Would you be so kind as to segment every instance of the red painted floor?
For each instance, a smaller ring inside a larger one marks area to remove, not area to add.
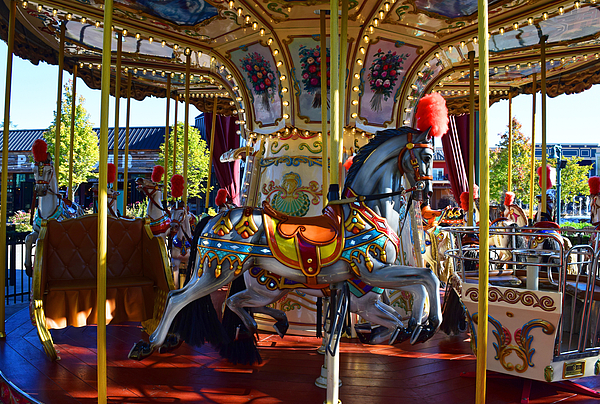
[[[136,324],[108,326],[108,394],[110,403],[251,403],[256,404],[279,403],[323,403],[326,391],[314,385],[324,358],[315,351],[321,342],[315,338],[287,336],[282,340],[277,335],[261,334],[260,349],[264,363],[254,366],[234,366],[225,361],[209,346],[198,349],[185,345],[170,354],[156,354],[140,362],[129,360],[127,354],[134,343],[145,336]],[[345,404],[402,403],[437,404],[474,403],[475,380],[461,376],[461,372],[475,371],[475,358],[471,355],[467,336],[449,337],[440,333],[426,343],[413,346],[407,343],[391,346],[366,346],[352,340],[341,343],[341,401]],[[7,320],[7,339],[0,341],[0,370],[8,379],[33,398],[45,403],[97,403],[95,358],[96,327],[71,328],[51,331],[62,359],[54,364],[47,359],[25,308]],[[530,404],[546,404],[599,403],[599,400],[561,391],[550,385],[533,382]],[[487,379],[487,404],[520,403],[523,379]],[[587,378],[577,382],[600,391],[600,378]]]

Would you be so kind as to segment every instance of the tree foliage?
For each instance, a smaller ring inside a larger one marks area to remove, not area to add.
[[[210,166],[208,148],[198,129],[188,125],[188,168],[186,185],[188,197],[204,196],[206,190],[206,183]],[[177,122],[177,147],[176,172],[173,174],[173,156],[174,132],[172,126],[169,138],[169,158],[167,170],[168,174],[168,180],[174,174],[183,174],[184,140],[184,129],[183,122]],[[159,159],[156,163],[164,166],[164,142],[160,147]]]
[[[96,178],[97,174],[93,172],[97,166],[99,157],[98,138],[92,127],[89,115],[83,105],[85,99],[80,96],[75,108],[75,117],[73,169],[73,187],[75,191],[80,184],[86,182],[91,178]],[[64,88],[61,110],[60,156],[58,182],[60,188],[68,186],[69,169],[69,156],[71,129],[72,89],[72,83],[70,79]],[[48,145],[48,151],[54,160],[56,124],[57,114],[55,110],[53,123],[44,133],[44,139]]]
[[[512,158],[512,190],[517,198],[527,205],[529,201],[531,164],[531,140],[521,132],[521,125],[514,116],[512,121],[513,133]],[[490,201],[497,203],[503,203],[502,197],[508,186],[508,131],[501,136],[501,140],[497,149],[491,152],[490,157]],[[561,198],[563,202],[573,201],[575,196],[589,193],[587,182],[590,166],[580,166],[579,162],[583,159],[576,157],[563,158],[567,165],[561,171]],[[542,193],[538,183],[537,168],[541,166],[541,160],[534,160],[534,195]],[[547,159],[547,164],[556,168],[556,159]]]

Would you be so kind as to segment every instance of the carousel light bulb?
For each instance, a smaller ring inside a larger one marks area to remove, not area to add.
[[[285,100],[284,102],[283,100],[283,105],[285,106],[289,106],[289,101]]]
[[[153,76],[157,75],[156,74],[156,70],[153,70],[152,73]]]
[[[364,47],[360,47],[359,50],[363,55],[364,53],[365,55],[366,51]]]
[[[143,69],[142,71],[143,75],[146,75],[147,73],[147,69]]]
[[[258,28],[258,24],[257,22],[253,22],[252,25],[253,30],[257,30]]]
[[[164,70],[162,73],[161,71],[161,77],[165,77],[166,72],[165,74]]]
[[[232,78],[233,78],[231,74],[228,74],[226,77],[227,80],[232,80]]]
[[[358,86],[355,86],[351,89],[355,92],[359,92],[359,90],[360,90]]]
[[[124,68],[124,72],[127,73],[129,69],[127,66],[125,67]]]
[[[358,114],[355,112],[351,114],[351,118],[357,118]]]
[[[597,59],[599,58],[599,54],[597,52],[595,55],[596,60]]]
[[[133,73],[136,74],[138,73],[138,69],[136,68],[134,68]]]
[[[245,24],[250,24],[251,18],[251,16],[250,15],[246,15],[245,18]]]
[[[92,69],[93,68],[93,64],[91,63],[89,63],[88,66],[89,69]]]
[[[140,40],[141,36],[140,33],[136,33],[135,38],[137,39],[135,40]]]
[[[494,72],[497,73],[498,72],[498,68],[496,67],[494,67]]]
[[[369,43],[369,39],[370,40],[368,36],[366,34],[363,38],[363,39],[365,43]]]
[[[277,49],[276,48],[273,52],[274,57],[275,56],[279,54],[279,50]]]
[[[357,61],[357,65],[358,64],[362,66],[363,64],[363,63],[362,59],[357,59],[356,63]]]
[[[84,63],[82,62],[80,62],[79,67],[82,68],[84,67]]]
[[[82,25],[83,24],[86,24],[86,20],[87,21],[85,17],[82,17],[80,21]]]
[[[290,114],[284,113],[283,115],[283,119],[289,119],[290,116],[288,115]]]
[[[413,90],[418,90],[418,87],[414,84],[412,84],[411,87]]]
[[[273,38],[269,38],[267,41],[267,45],[271,45],[273,42]]]
[[[57,9],[53,9],[52,12],[53,16],[56,16],[58,11]]]
[[[440,55],[439,52],[435,52],[434,54],[435,58],[439,59]]]
[[[410,113],[411,109],[412,108],[408,107],[404,109],[404,112],[408,113],[409,111]]]
[[[100,22],[98,21],[95,22],[95,27],[98,28],[100,27]]]
[[[284,75],[283,74],[280,78],[280,80],[284,81],[285,79],[286,81],[286,76]]]
[[[379,20],[378,18],[374,18],[373,21],[373,25],[376,27],[380,26],[379,25]]]
[[[528,24],[531,25],[532,25],[534,21],[532,17],[529,17],[527,20]]]
[[[391,6],[389,2],[385,2],[387,3],[384,3],[384,9],[387,13],[390,10]]]
[[[409,125],[410,123],[410,121],[408,120],[404,120],[403,123],[405,125]]]
[[[547,20],[548,18],[548,13],[546,12],[545,11],[542,15],[543,20]]]
[[[359,73],[355,73],[354,76],[355,79],[360,79],[360,77]]]
[[[166,41],[164,40],[161,41],[161,46],[164,47],[165,47],[166,43]]]
[[[175,77],[175,73],[173,72],[171,72],[170,75],[171,78],[174,78]]]
[[[233,0],[230,0],[228,4],[229,8],[229,9],[233,9],[235,4]]]
[[[236,97],[236,101],[240,102],[244,99],[242,97]]]
[[[351,104],[355,106],[358,105],[359,101],[355,99],[354,101],[353,99],[351,103],[353,103]]]
[[[419,72],[417,72],[418,77],[422,78],[424,75],[420,70]]]
[[[241,108],[240,107],[239,112],[243,114],[244,112],[245,114],[245,109]]]
[[[241,7],[237,9],[237,14],[240,18],[241,17],[243,13],[243,9]]]
[[[558,9],[559,14],[562,15],[563,15],[564,11],[564,7],[560,6]]]
[[[219,72],[220,70],[222,72],[225,68],[224,64],[223,66],[222,64],[219,68]]]
[[[262,27],[259,31],[260,36],[264,36],[265,34],[265,29],[263,28]]]
[[[369,25],[368,29],[370,34],[373,34],[374,32],[374,27],[373,25]]]
[[[277,62],[276,65],[278,67],[282,66],[283,62],[281,60]]]
[[[464,48],[465,44],[466,45],[465,41],[461,41],[460,43],[460,47],[463,48]]]
[[[566,60],[563,56],[563,58],[561,58],[561,62],[564,63],[566,62]]]
[[[41,12],[43,8],[42,5],[38,5],[37,10],[38,8],[38,12]]]
[[[98,70],[101,70],[102,66],[101,64],[98,64],[97,67]]]
[[[505,30],[504,29],[502,26],[499,30],[500,34],[503,35],[504,35]]]
[[[238,91],[239,87],[237,86],[235,86],[231,89],[234,91]]]
[[[527,65],[527,67],[531,67],[532,66],[531,62],[528,62]]]
[[[510,68],[507,64],[505,67],[506,72],[507,71],[511,70],[510,69]]]
[[[27,8],[28,4],[28,3],[27,1],[23,1],[22,4],[23,8]]]
[[[427,67],[430,67],[431,66],[429,62],[427,61],[423,64]]]
[[[286,87],[284,87],[280,90],[284,93],[287,93],[288,92],[288,88]]]
[[[66,19],[69,20],[73,19],[72,18],[72,14],[71,13],[67,13],[66,15]]]
[[[176,50],[180,47],[179,46],[178,44],[174,44],[173,47],[174,50]]]
[[[516,23],[513,23],[513,29],[516,30],[520,27],[519,26],[518,22],[514,22]]]
[[[385,12],[382,10],[380,10],[379,13],[379,17],[382,21],[385,17]]]

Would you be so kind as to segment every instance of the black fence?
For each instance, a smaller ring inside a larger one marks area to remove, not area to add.
[[[31,278],[26,275],[25,268],[25,256],[26,252],[25,243],[25,238],[28,233],[24,232],[17,232],[8,230],[7,233],[7,253],[5,265],[6,271],[5,280],[6,288],[5,292],[6,304],[12,304],[28,302],[32,283]]]

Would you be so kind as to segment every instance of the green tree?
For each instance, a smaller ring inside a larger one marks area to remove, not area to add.
[[[188,165],[187,180],[186,184],[187,188],[187,194],[189,198],[204,195],[206,191],[206,183],[210,166],[208,148],[200,133],[197,128],[188,125]],[[176,170],[173,174],[173,158],[174,132],[172,126],[169,139],[168,172],[169,178],[174,174],[179,174],[183,175],[183,167],[184,145],[183,137],[184,129],[183,122],[177,122],[177,149]],[[159,159],[156,163],[164,166],[164,142],[160,147]]]
[[[583,159],[578,157],[565,158],[566,166],[561,171],[561,199],[564,204],[574,201],[574,198],[579,195],[589,195],[588,177],[591,166],[582,166],[578,163]],[[556,162],[554,159],[552,166],[556,166]]]
[[[97,166],[99,157],[98,138],[92,127],[89,115],[83,105],[85,99],[80,96],[76,105],[75,112],[74,150],[73,165],[73,191],[75,191],[81,183],[87,182],[89,178],[96,178],[97,174],[93,172]],[[59,187],[68,187],[69,173],[69,156],[71,129],[72,89],[72,81],[70,80],[64,86],[63,100],[61,109],[60,160],[58,180]],[[44,139],[48,145],[48,151],[54,160],[56,124],[56,110],[53,123],[44,134]]]
[[[512,178],[512,190],[515,194],[517,199],[524,201],[529,201],[530,179],[531,149],[530,139],[521,132],[521,125],[516,118],[513,117],[512,124],[513,131],[512,140],[512,171],[510,174]],[[504,192],[507,191],[508,181],[508,147],[509,139],[507,130],[502,136],[497,149],[493,150],[490,154],[490,200],[497,203],[502,203]]]

